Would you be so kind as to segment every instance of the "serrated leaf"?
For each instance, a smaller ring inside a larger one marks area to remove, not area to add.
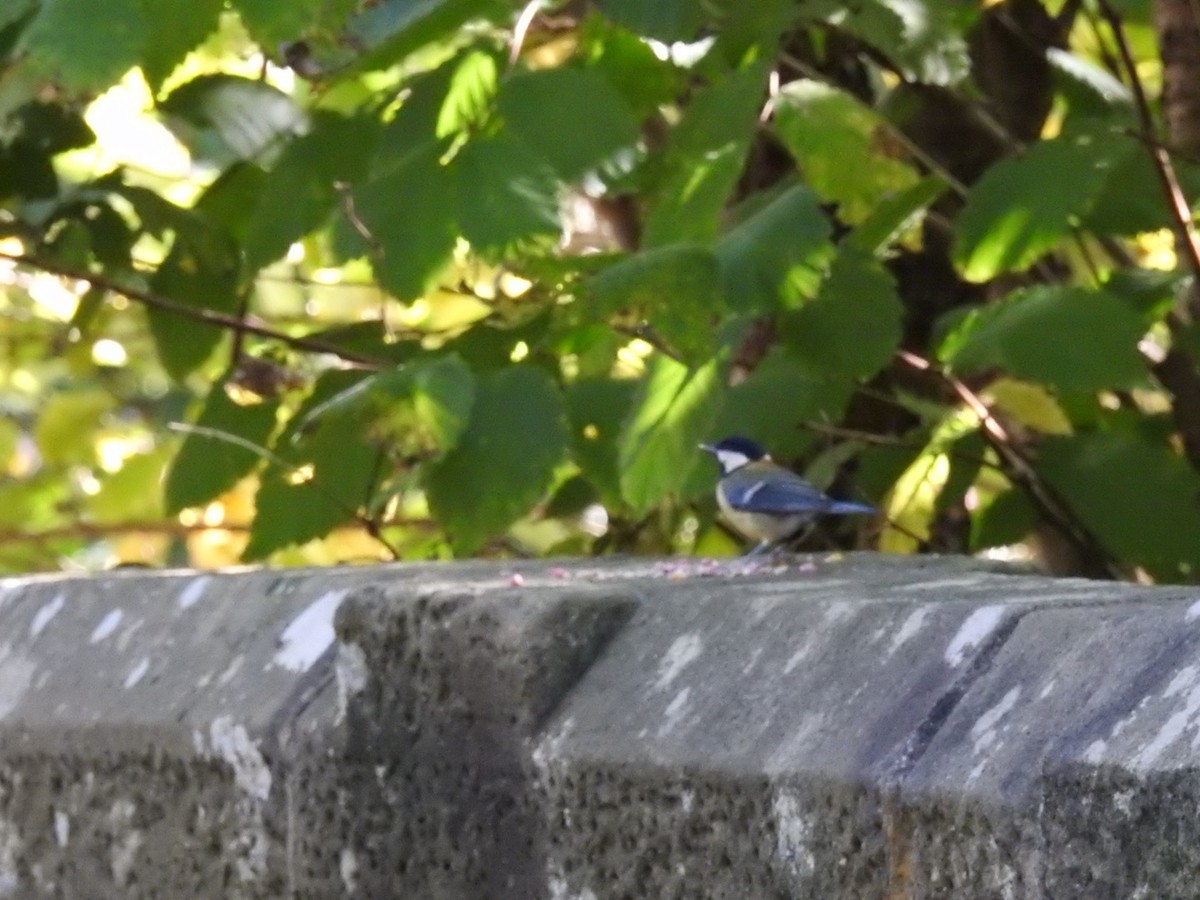
[[[646,321],[666,339],[672,350],[695,362],[710,355],[715,343],[715,320],[721,306],[717,262],[712,252],[701,246],[681,244],[651,249],[632,255],[600,272],[588,282],[589,293],[596,302],[596,310],[606,316],[617,312],[636,326]]]
[[[265,470],[255,500],[255,513],[243,559],[257,560],[283,548],[326,536],[337,527],[353,522],[361,509],[370,502],[372,490],[377,486],[381,450],[358,432],[330,419],[314,432],[300,436],[297,429],[316,406],[346,388],[361,377],[358,373],[330,372],[322,376],[311,394],[275,441],[274,452],[289,468],[271,462]]]
[[[1004,300],[975,311],[943,343],[938,356],[958,372],[970,372],[994,366],[1002,367],[1011,375],[1069,390],[1091,391],[1096,389],[1129,387],[1145,376],[1145,365],[1136,346],[1147,328],[1135,309],[1106,291],[1064,286],[1038,286],[1014,293]]]
[[[411,302],[431,288],[451,257],[458,235],[458,227],[455,217],[457,182],[453,172],[439,162],[438,146],[430,145],[411,154],[388,171],[355,189],[354,194],[355,211],[379,246],[376,262],[380,282],[401,301]]]
[[[873,257],[845,244],[834,259],[816,297],[782,319],[780,325],[780,336],[812,372],[835,377],[851,376],[865,377],[872,375],[888,362],[900,342],[903,309],[892,277]]]
[[[95,458],[94,444],[97,430],[103,419],[116,405],[114,398],[106,391],[97,389],[58,392],[50,395],[41,407],[33,431],[38,450],[45,462],[52,465],[69,464],[88,464]]]
[[[550,488],[555,466],[561,461],[567,445],[567,431],[562,399],[551,379],[539,369],[517,365],[480,377],[470,423],[455,449],[428,471],[425,483],[431,510],[446,529],[457,554],[467,554],[479,548],[489,536],[498,534],[527,512]]]
[[[521,73],[511,77],[502,84],[497,100],[498,107],[509,127],[527,146],[538,150],[563,180],[572,181],[609,159],[619,150],[634,145],[639,136],[637,121],[625,99],[600,74],[588,69],[559,68]]]
[[[642,516],[665,498],[681,491],[698,459],[697,444],[709,434],[720,411],[724,395],[723,364],[716,359],[694,370],[661,355],[653,360],[620,436],[621,494],[636,516]]]
[[[281,43],[296,40],[304,36],[323,7],[325,0],[289,0],[283,4],[276,0],[232,0],[232,5],[238,12],[249,34],[270,53]]]
[[[483,252],[507,249],[520,240],[536,235],[556,235],[559,231],[559,184],[552,169],[530,149],[515,139],[502,135],[470,141],[452,162],[459,178],[458,217],[464,236],[476,250]]]
[[[37,69],[70,88],[83,91],[107,88],[138,62],[147,34],[140,0],[112,0],[103,4],[87,0],[43,0],[39,13],[24,34],[19,48],[27,54]]]
[[[315,119],[313,131],[289,143],[265,180],[262,191],[249,218],[244,246],[248,271],[255,271],[284,255],[292,243],[320,226],[337,205],[336,182],[355,182],[363,176],[379,135],[378,121],[371,117],[344,118],[327,114]]]
[[[628,414],[638,386],[635,381],[594,378],[580,380],[570,385],[565,395],[569,420],[572,456],[585,476],[600,492],[605,503],[611,506],[619,505],[621,501],[619,453],[618,443],[622,425]]]
[[[200,433],[188,433],[168,468],[164,492],[167,513],[173,515],[186,508],[206,504],[233,486],[261,462],[261,455],[231,442]],[[213,385],[195,424],[199,428],[233,436],[258,447],[266,447],[276,425],[278,403],[273,401],[245,404],[238,403],[230,396],[223,381]]]
[[[206,264],[192,250],[183,246],[171,252],[151,278],[150,287],[155,294],[191,307],[229,313],[236,309],[236,270],[220,271]],[[150,307],[146,313],[160,361],[171,376],[180,380],[208,359],[226,335],[226,329],[219,326],[206,324],[168,310]]]
[[[1070,504],[1091,532],[1121,559],[1143,566],[1157,577],[1176,579],[1200,566],[1200,543],[1195,539],[1200,532],[1200,478],[1174,451],[1130,435],[1100,432],[1047,440],[1039,451],[1036,469]]]
[[[471,370],[456,355],[447,355],[413,361],[396,369],[370,375],[312,408],[300,422],[299,429],[305,431],[332,418],[384,442],[399,456],[414,456],[447,452],[455,446],[467,426],[474,400],[475,380]]]
[[[146,26],[147,37],[140,66],[152,91],[156,93],[186,55],[216,29],[224,4],[223,0],[190,0],[186,3],[170,3],[163,0],[141,0],[141,7]]]
[[[197,158],[212,162],[222,168],[236,160],[248,160],[268,164],[276,157],[288,140],[308,130],[308,114],[288,95],[266,82],[222,73],[197,76],[170,93],[159,105],[170,128]]]
[[[495,55],[478,50],[473,50],[468,52],[459,60],[451,75],[443,102],[438,113],[434,133],[437,138],[451,137],[480,125],[486,118],[497,90],[498,80],[498,65]]]
[[[791,295],[818,281],[822,267],[832,254],[831,228],[815,194],[804,185],[791,187],[756,213],[748,217],[720,239],[715,251],[726,298],[731,307],[741,310],[775,310],[782,304],[786,279]]]
[[[1088,134],[1077,140],[1065,137],[1037,142],[1023,156],[1007,158],[992,166],[973,187],[956,224],[955,262],[969,281],[986,281],[1005,271],[1023,270],[1070,234],[1071,229],[1095,202],[1121,155],[1119,144]]]
[[[649,247],[683,241],[704,241],[716,236],[724,208],[741,172],[757,123],[768,67],[760,63],[733,74],[698,92],[689,104],[682,120],[671,132],[662,162],[666,176],[658,187],[646,217],[643,245]]]
[[[805,181],[824,201],[838,204],[839,218],[851,224],[862,222],[889,192],[904,191],[917,183],[919,176],[910,165],[880,153],[876,132],[884,125],[881,117],[850,94],[820,82],[802,80],[789,83],[776,98],[774,122],[776,132],[797,161]]]

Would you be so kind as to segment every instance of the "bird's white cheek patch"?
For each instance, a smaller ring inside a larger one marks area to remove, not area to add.
[[[729,450],[717,450],[716,453],[719,463],[724,471],[729,472],[741,467],[750,462],[749,457],[740,452]]]

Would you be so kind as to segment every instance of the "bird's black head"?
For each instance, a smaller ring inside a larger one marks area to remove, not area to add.
[[[700,445],[702,449],[714,455],[718,462],[724,474],[728,474],[751,462],[770,458],[765,450],[753,440],[740,436],[732,436],[723,439],[715,444],[704,444]]]

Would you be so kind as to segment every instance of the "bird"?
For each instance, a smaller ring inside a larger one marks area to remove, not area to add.
[[[830,498],[814,485],[787,469],[773,462],[769,454],[752,439],[732,435],[712,444],[702,443],[699,448],[712,454],[721,468],[722,476],[717,483],[715,493],[719,508],[730,523],[745,536],[758,542],[745,554],[750,557],[783,546],[821,515],[870,514],[877,511],[869,505]]]

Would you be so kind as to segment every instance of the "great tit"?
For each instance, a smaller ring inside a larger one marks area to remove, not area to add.
[[[831,499],[815,486],[789,470],[774,463],[761,446],[747,438],[733,435],[714,444],[701,444],[700,448],[714,455],[723,473],[716,487],[716,499],[723,514],[738,531],[758,542],[746,555],[753,555],[784,544],[820,516],[830,514],[868,514],[876,511],[869,505]]]

